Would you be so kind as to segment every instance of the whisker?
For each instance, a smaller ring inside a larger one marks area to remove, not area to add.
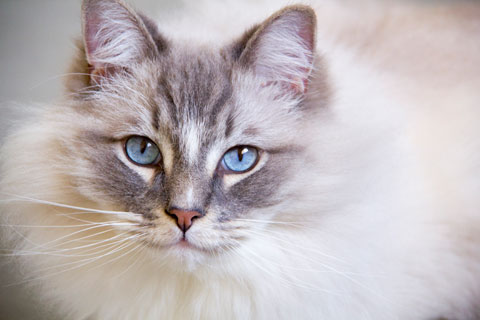
[[[92,251],[94,249],[110,245],[109,243],[102,245],[98,245],[106,242],[110,242],[125,235],[130,233],[125,233],[119,234],[109,238],[98,241],[85,245],[70,248],[66,248],[49,251],[33,251],[27,250],[19,251],[14,254],[9,254],[13,256],[30,255],[40,255],[63,256],[83,256],[80,254],[61,254],[61,252],[65,252],[79,250],[87,248],[93,248],[84,252]]]
[[[91,75],[87,73],[82,73],[78,72],[78,73],[73,72],[71,73],[66,73],[57,75],[44,79],[38,83],[30,87],[29,90],[32,90],[50,81],[65,77],[75,75]]]
[[[313,259],[309,256],[305,256],[300,254],[295,250],[287,249],[287,246],[282,246],[278,249],[286,251],[290,253],[298,256],[302,259],[307,260],[324,268],[347,279],[353,283],[359,286],[384,299],[388,299],[380,294],[375,291],[375,290],[356,279],[353,278],[352,275],[357,276],[366,276],[358,273],[351,273],[338,270],[331,266],[322,262]],[[280,238],[274,238],[287,244],[292,244],[288,241]],[[261,233],[257,233],[256,235],[261,237],[265,237],[265,235]],[[313,252],[319,254],[323,253],[316,251],[318,250],[313,250]],[[338,260],[335,256],[331,258]],[[250,232],[255,233],[253,230],[249,230]],[[304,247],[302,247],[302,250],[307,249]],[[258,256],[262,259],[263,257]]]
[[[104,252],[115,246],[117,244],[133,239],[139,238],[142,235],[133,235],[125,238],[117,239],[115,239],[119,237],[113,237],[109,239],[103,240],[101,242],[95,243],[93,247],[92,246],[90,250],[85,250],[85,254],[80,254],[64,255],[62,256],[69,257],[80,257],[85,256],[85,257],[94,255],[98,255],[98,253]],[[106,249],[98,251],[94,251],[100,248],[106,248]],[[98,245],[97,244],[103,243],[105,242],[109,242],[104,244],[96,246]],[[86,254],[88,253],[87,252],[93,252],[91,253]],[[78,249],[79,250],[82,248]],[[55,267],[57,266],[52,266]]]
[[[62,229],[69,228],[75,228],[87,226],[91,226],[92,224],[96,224],[108,226],[116,226],[129,225],[133,226],[138,224],[133,224],[120,223],[116,224],[116,223],[109,224],[107,223],[103,224],[103,223],[92,222],[87,224],[71,225],[26,225],[6,224],[0,224],[0,227],[8,227],[29,228],[47,228],[45,229],[54,228],[58,228]]]
[[[325,257],[334,260],[344,263],[348,263],[346,261],[337,257],[331,255],[306,246],[302,246],[302,250],[306,250],[312,253],[314,253]],[[292,242],[279,237],[274,236],[272,236],[277,234],[273,231],[271,230],[265,231],[267,230],[261,230],[265,232],[270,232],[268,237],[286,244],[292,244]],[[264,233],[256,231],[252,229],[247,229],[249,230],[244,230],[245,232],[253,234],[256,236],[263,237],[267,237]]]
[[[289,288],[293,286],[294,287],[301,288],[307,290],[324,292],[333,295],[342,296],[342,292],[335,292],[326,289],[315,287],[308,283],[297,278],[291,279],[285,278],[286,275],[293,276],[291,273],[287,273],[282,270],[277,268],[276,271],[278,271],[282,277],[276,279],[282,284]],[[266,269],[249,257],[245,255],[239,255],[249,261],[250,263],[266,273],[268,275],[272,274],[270,271]],[[244,253],[245,251],[256,258],[267,262],[266,265],[272,265],[271,262],[264,257],[257,254],[251,250],[243,246]],[[240,254],[236,249],[231,251],[237,253],[235,254]]]
[[[305,250],[318,254],[336,261],[341,262],[346,265],[348,265],[348,262],[344,260],[337,257],[326,254],[312,248],[309,248],[305,246],[301,246],[301,250],[296,250],[293,248],[289,249],[289,246],[282,246],[278,245],[278,248],[289,253],[290,254],[295,255],[304,260],[307,260],[315,264],[319,264],[323,267],[333,268],[326,264],[317,260],[314,260],[311,256],[307,256],[300,253],[301,251]],[[354,272],[342,271],[335,269],[330,272],[338,273],[344,275],[349,275],[365,277],[380,277],[383,275],[374,274],[376,275],[371,275],[362,273]],[[268,237],[287,244],[293,244],[290,241],[269,235]],[[263,238],[261,237],[268,238],[265,234],[258,232],[257,233],[253,230],[248,230],[253,234],[258,237]],[[278,244],[272,243],[269,245],[276,245]]]
[[[6,287],[12,287],[12,286],[24,284],[30,282],[37,281],[51,277],[63,273],[77,269],[81,268],[83,266],[113,254],[130,246],[134,244],[136,242],[130,242],[125,245],[121,245],[108,253],[105,254],[98,257],[80,260],[81,261],[70,262],[72,263],[76,263],[81,262],[86,260],[88,260],[80,265],[53,273],[52,273],[42,276],[31,278],[16,282],[5,285],[3,286]],[[58,265],[56,266],[52,266],[55,267],[60,267],[63,265]]]
[[[145,246],[144,244],[140,242],[137,246],[133,248],[119,256],[103,263],[94,267],[88,270],[91,271],[101,267],[105,265],[113,262],[118,260],[128,254],[134,251],[140,247]]]
[[[25,241],[30,244],[37,247],[39,247],[41,246],[37,244],[32,241],[27,237],[19,231],[13,226],[10,226],[11,229]]]
[[[93,221],[87,220],[72,216],[69,214],[60,213],[56,215],[67,217],[72,220],[74,220],[78,222],[89,223],[93,225],[93,224],[100,225],[104,224],[108,226],[111,222],[117,226],[140,226],[142,225],[138,222],[132,222],[126,221],[128,222],[118,220],[116,221],[101,221],[103,222]]]
[[[55,239],[47,242],[48,243],[43,244],[43,246],[48,246],[49,244],[57,242],[61,240],[66,239],[77,234],[82,233],[87,231],[105,227],[102,225],[96,225],[91,227],[82,229]],[[108,230],[103,230],[97,233],[74,239],[69,240],[58,245],[64,245],[72,242],[97,236],[98,235],[113,231],[116,229],[106,229]]]
[[[280,225],[293,226],[297,227],[306,228],[305,223],[296,222],[280,221],[273,221],[256,219],[252,219],[236,218],[235,221],[254,222],[269,224],[276,225]]]
[[[37,199],[29,197],[18,195],[6,193],[2,192],[3,194],[15,197],[17,199],[1,200],[2,202],[9,201],[19,201],[24,200],[39,204],[51,205],[52,206],[64,208],[77,210],[90,212],[94,213],[98,213],[116,215],[141,215],[139,214],[130,212],[118,211],[114,211],[95,209],[76,206],[69,205],[61,203],[44,200]]]
[[[14,250],[15,253],[5,254],[2,255],[5,256],[12,256],[33,255],[39,255],[46,254],[46,252],[44,251],[22,250],[17,250],[19,251]],[[59,245],[63,245],[69,243],[77,241],[79,239],[74,239],[68,242],[66,242],[53,246],[46,246],[49,244],[54,242],[58,240],[60,240],[60,238],[48,242],[44,244],[37,244],[30,241],[28,242],[30,243],[36,248],[47,249],[49,250],[59,246]],[[107,230],[93,235],[93,236],[104,233],[113,231],[111,230]],[[61,237],[62,238],[64,238],[71,235],[70,233],[69,235]]]
[[[130,263],[130,262],[133,258],[138,256],[141,253],[146,250],[147,246],[147,245],[144,244],[142,248],[135,253],[135,254],[131,256],[127,262],[129,265],[125,270],[118,274],[113,277],[116,279],[117,279],[128,272],[134,265],[136,265],[139,260],[140,259],[135,259],[133,263]],[[166,261],[161,265],[157,267],[159,267],[163,266],[166,262]],[[145,260],[145,256],[142,256],[143,260]]]

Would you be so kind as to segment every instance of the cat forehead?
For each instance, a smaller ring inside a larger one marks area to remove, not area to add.
[[[136,99],[147,108],[146,116],[138,120],[175,141],[195,138],[199,144],[208,144],[218,140],[242,143],[245,137],[251,138],[259,133],[266,133],[277,137],[283,134],[274,131],[274,127],[283,127],[290,124],[295,118],[282,107],[284,101],[271,94],[269,88],[262,87],[261,79],[252,74],[250,70],[232,60],[221,50],[181,46],[155,61],[149,61],[141,69],[137,70],[138,78],[146,78],[146,81],[136,81],[137,91],[143,91],[149,102],[146,104],[141,102],[146,98]],[[138,108],[127,107],[129,116],[136,117]],[[142,88],[145,83],[149,84]]]
[[[149,62],[150,66],[143,69],[144,76],[150,77],[150,82],[154,87],[147,90],[150,94],[152,103],[145,107],[149,109],[148,116],[148,125],[152,128],[154,137],[160,134],[159,140],[166,138],[172,157],[181,162],[196,163],[202,162],[207,153],[218,143],[222,144],[232,131],[233,121],[233,114],[235,110],[234,86],[232,82],[232,64],[222,56],[220,50],[214,51],[210,49],[187,47],[182,47],[171,51],[166,55],[155,61]]]
[[[258,80],[250,72],[234,62],[228,60],[221,50],[190,47],[180,47],[153,61],[145,61],[124,84],[134,88],[137,96],[129,90],[125,90],[128,94],[122,102],[124,113],[116,116],[127,120],[125,124],[129,133],[147,136],[157,142],[168,144],[163,147],[170,149],[171,159],[177,161],[200,164],[209,153],[214,158],[234,145],[251,145],[258,146],[257,142],[270,145],[283,134],[274,128],[283,121],[281,112],[272,112],[270,95],[264,93],[269,90],[259,88]]]
[[[159,62],[161,66],[158,78],[157,94],[159,98],[166,102],[171,120],[180,124],[185,120],[214,120],[232,97],[233,91],[231,78],[232,70],[232,64],[230,63],[219,54],[211,51],[207,52],[201,49],[187,48],[180,48],[173,51],[166,57]]]

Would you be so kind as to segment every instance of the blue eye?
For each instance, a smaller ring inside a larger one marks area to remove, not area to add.
[[[248,146],[238,146],[231,149],[225,153],[222,160],[222,164],[224,168],[232,172],[238,173],[242,173],[247,171],[253,168],[257,164],[258,156],[258,152],[256,148]]]
[[[154,165],[158,163],[161,159],[160,152],[157,146],[149,139],[145,137],[137,136],[133,136],[127,139],[125,144],[125,148],[126,154],[131,161],[137,164],[142,165]]]

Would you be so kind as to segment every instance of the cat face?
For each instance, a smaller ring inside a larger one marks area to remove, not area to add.
[[[112,1],[85,1],[83,10],[84,14],[85,59],[77,63],[78,72],[89,72],[89,77],[78,80],[71,114],[75,119],[68,145],[69,162],[76,189],[90,199],[107,207],[129,212],[141,222],[128,231],[142,235],[139,239],[152,247],[181,258],[198,259],[216,252],[237,247],[248,238],[248,231],[262,228],[262,223],[249,223],[248,218],[266,222],[282,212],[292,210],[292,202],[299,183],[296,174],[305,161],[304,146],[298,138],[311,112],[303,101],[313,63],[315,17],[310,8],[290,7],[274,15],[261,25],[254,27],[236,42],[215,48],[181,45],[166,40],[149,20],[136,14],[122,4]]]

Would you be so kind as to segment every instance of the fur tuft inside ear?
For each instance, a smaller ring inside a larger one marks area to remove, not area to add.
[[[308,87],[308,79],[313,67],[315,44],[316,18],[314,11],[308,6],[297,5],[287,7],[273,15],[257,28],[248,41],[240,57],[240,62],[252,68],[255,73],[266,80],[265,84],[280,84],[291,93],[302,94],[306,92]]]
[[[123,3],[115,0],[84,0],[82,8],[83,20],[83,30],[85,47],[87,59],[92,69],[91,74],[105,76],[111,73],[116,68],[126,68],[132,64],[141,60],[146,56],[153,56],[156,52],[156,47],[152,38],[140,17]]]

